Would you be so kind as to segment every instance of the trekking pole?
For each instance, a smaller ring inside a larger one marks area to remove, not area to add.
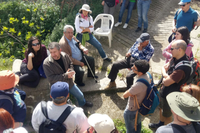
[[[98,82],[92,70],[91,69],[91,68],[84,54],[83,56],[89,69],[92,74],[93,77],[96,83]]]

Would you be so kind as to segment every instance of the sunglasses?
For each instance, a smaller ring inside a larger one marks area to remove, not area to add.
[[[180,49],[178,48],[170,48],[171,52],[172,51],[175,49]]]
[[[32,46],[36,46],[41,44],[38,42],[39,43],[32,44]]]

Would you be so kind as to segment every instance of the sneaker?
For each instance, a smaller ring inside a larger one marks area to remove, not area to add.
[[[93,103],[91,102],[86,101],[85,105],[83,106],[88,107],[92,107],[93,105]]]
[[[103,60],[105,61],[112,62],[112,60],[111,59],[107,57],[107,58]]]
[[[115,80],[114,82],[110,82],[104,89],[107,89],[116,88],[116,85]]]
[[[126,22],[123,27],[125,30],[127,28],[128,24]]]
[[[141,31],[141,28],[139,27],[134,31],[137,32]]]
[[[159,127],[164,125],[165,124],[156,123],[158,124],[152,123],[150,123],[148,124],[149,128],[159,128]]]
[[[122,22],[118,22],[113,26],[117,27],[122,24]]]
[[[143,33],[146,33],[147,31],[147,29],[145,29],[144,28]]]
[[[76,86],[85,86],[85,84],[83,82],[79,83],[74,82],[78,85]]]

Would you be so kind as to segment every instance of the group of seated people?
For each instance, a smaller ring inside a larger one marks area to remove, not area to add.
[[[87,55],[89,51],[84,45],[88,42],[96,48],[104,61],[110,62],[112,61],[105,53],[100,42],[92,35],[94,29],[93,20],[89,5],[84,4],[75,19],[75,26],[77,34],[74,37],[74,27],[70,25],[65,25],[63,29],[63,35],[59,42],[51,42],[48,46],[49,56],[46,48],[37,37],[31,37],[28,42],[28,48],[25,53],[25,57],[20,67],[20,71],[15,74],[10,71],[0,71],[0,109],[0,132],[6,131],[9,133],[14,132],[27,132],[22,126],[26,116],[26,107],[24,100],[26,96],[25,92],[20,90],[15,87],[18,83],[30,87],[36,87],[39,83],[41,76],[47,78],[51,86],[50,95],[52,101],[47,101],[47,111],[49,119],[56,121],[65,109],[69,106],[74,106],[66,103],[70,93],[78,100],[78,106],[70,114],[63,123],[67,128],[67,133],[91,133],[95,132],[100,133],[118,133],[118,132],[111,118],[105,114],[93,114],[87,118],[84,113],[82,107],[92,107],[93,103],[85,100],[84,96],[78,86],[84,86],[83,80],[84,72],[83,67],[85,64],[88,68],[87,77],[99,78],[95,73],[95,61],[93,57]],[[190,40],[190,33],[187,27],[181,25],[175,32],[175,38],[163,51],[163,55],[166,59],[166,64],[161,68],[162,76],[162,85],[160,89],[160,122],[156,124],[150,122],[149,127],[154,128],[158,128],[156,133],[176,133],[181,132],[180,127],[187,132],[194,133],[196,132],[193,126],[192,122],[196,122],[200,121],[200,88],[192,84],[184,86],[180,91],[181,85],[185,83],[190,76],[191,70],[188,66],[179,67],[175,69],[176,64],[182,61],[189,61],[190,58],[193,57],[192,48],[194,46]],[[150,79],[147,73],[150,67],[149,62],[154,53],[154,48],[150,41],[150,35],[143,32],[126,54],[123,60],[113,63],[111,70],[108,76],[110,80],[109,84],[104,89],[116,88],[115,80],[119,71],[125,68],[129,69],[127,76],[127,89],[122,96],[129,99],[124,113],[124,117],[127,133],[141,133],[141,115],[136,116],[138,109],[137,105],[135,104],[136,100],[141,104],[146,95],[147,86],[141,82],[137,82],[138,79],[146,79],[150,84]],[[33,111],[31,123],[35,131],[39,132],[40,125],[44,122],[46,118],[41,110],[41,101]],[[172,123],[172,113],[174,118]],[[9,122],[4,120],[9,118]],[[173,125],[179,125],[179,128]],[[132,98],[136,95],[136,99]],[[72,78],[75,74],[75,79]]]

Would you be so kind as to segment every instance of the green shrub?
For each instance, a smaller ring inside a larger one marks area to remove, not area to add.
[[[1,61],[0,66],[0,71],[5,70],[12,70],[12,64],[15,59],[14,56],[9,57],[11,58],[1,58],[0,56],[0,63]]]
[[[41,40],[45,40],[47,34],[51,33],[55,25],[55,24],[59,22],[60,8],[51,2],[44,1],[40,3],[26,2],[23,1],[19,2],[13,1],[15,2],[5,2],[1,3],[0,12],[1,12],[0,17],[0,43],[1,45],[0,50],[3,57],[8,57],[12,55],[13,55],[17,58],[23,58],[23,54],[26,48],[27,40],[32,36],[36,36]],[[47,3],[43,5],[43,2]]]

